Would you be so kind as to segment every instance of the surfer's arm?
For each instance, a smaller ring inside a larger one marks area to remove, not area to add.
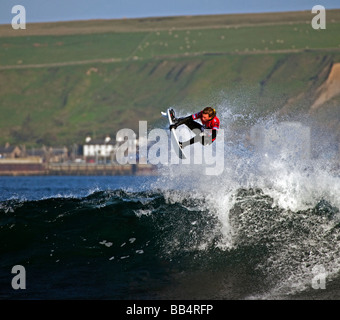
[[[216,121],[216,118],[211,129],[204,130],[204,135],[209,137],[210,139],[211,137],[211,142],[214,142],[217,136],[218,131],[220,126],[218,118]]]
[[[217,129],[212,129],[212,140],[213,142],[216,138],[217,134]]]
[[[193,114],[191,115],[193,116],[191,116],[193,120],[196,120],[201,119],[203,111],[200,111],[200,112]]]

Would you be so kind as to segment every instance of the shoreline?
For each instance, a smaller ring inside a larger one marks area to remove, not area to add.
[[[149,164],[128,164],[124,165],[110,164],[97,164],[71,163],[67,164],[63,163],[52,163],[28,164],[30,163],[22,164],[13,164],[0,165],[0,176],[107,176],[125,176],[123,175],[149,176],[158,175],[156,166]]]

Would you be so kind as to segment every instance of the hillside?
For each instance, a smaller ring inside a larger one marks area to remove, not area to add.
[[[0,26],[0,112],[1,144],[52,145],[69,145],[83,142],[86,135],[101,137],[107,134],[114,135],[120,128],[130,128],[138,132],[138,120],[147,120],[151,128],[157,125],[160,111],[174,105],[191,112],[208,104],[217,106],[226,100],[237,112],[250,113],[255,117],[275,113],[285,116],[306,113],[339,131],[340,98],[339,93],[331,88],[338,79],[337,63],[340,63],[340,10],[327,10],[327,30],[313,30],[310,24],[312,16],[310,12],[302,12],[185,17],[66,22],[28,25],[26,30],[13,30],[8,26]]]

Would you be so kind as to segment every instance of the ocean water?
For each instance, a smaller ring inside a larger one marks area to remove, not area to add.
[[[178,299],[213,299],[218,300],[241,299],[340,299],[340,267],[340,175],[323,157],[307,161],[282,156],[260,155],[246,147],[241,141],[232,141],[226,136],[224,169],[216,175],[205,175],[206,165],[187,165],[181,164],[160,166],[159,175],[152,177],[68,177],[0,177],[0,299],[111,299],[115,300],[146,299],[169,300]],[[25,289],[14,289],[12,268],[17,265],[25,267]],[[223,120],[230,124],[234,118],[228,113]]]
[[[321,200],[307,209],[294,212],[276,205],[273,198],[260,189],[239,189],[221,199],[220,204],[212,195],[190,190],[175,190],[171,188],[154,188],[160,184],[160,177],[1,177],[0,182],[1,197],[0,208],[0,298],[5,299],[290,299],[325,294],[333,281],[338,282],[340,229],[337,217],[339,210],[327,201]],[[26,273],[26,290],[13,290],[11,282],[14,276],[11,272],[13,265],[24,265]],[[316,290],[312,288],[316,265],[327,269],[326,290]],[[336,295],[330,297],[339,298],[338,290]]]

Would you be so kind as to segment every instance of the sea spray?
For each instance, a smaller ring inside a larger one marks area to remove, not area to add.
[[[326,290],[331,282],[339,281],[340,256],[339,251],[339,175],[327,157],[332,147],[323,134],[321,141],[311,125],[313,141],[310,160],[292,156],[289,140],[283,149],[267,144],[265,152],[252,139],[250,133],[252,126],[260,124],[271,133],[279,131],[281,121],[276,117],[257,119],[234,112],[228,103],[222,103],[216,107],[224,130],[224,169],[219,175],[207,175],[205,170],[209,164],[168,164],[159,166],[159,175],[151,179],[136,177],[56,177],[34,178],[5,179],[0,207],[1,298],[62,298],[151,299],[155,298],[212,299],[282,298],[309,297],[320,274],[316,274],[316,270],[325,270],[322,274]],[[8,270],[18,264],[27,267],[27,288],[24,294],[5,289],[10,282]],[[243,130],[235,130],[235,123],[242,120]],[[17,196],[13,198],[13,189]]]
[[[295,117],[293,122],[286,119],[282,121],[277,116],[255,119],[250,116],[246,117],[232,112],[228,104],[224,103],[216,107],[221,123],[221,127],[225,127],[224,170],[219,176],[211,177],[205,174],[203,165],[179,165],[162,168],[156,185],[176,190],[187,190],[191,194],[202,194],[209,214],[216,217],[214,235],[219,240],[214,242],[216,247],[227,253],[236,250],[241,250],[245,246],[261,247],[263,257],[253,263],[253,268],[263,274],[266,284],[266,291],[275,296],[284,296],[309,288],[313,267],[321,260],[329,278],[336,276],[340,266],[337,251],[339,231],[338,225],[340,202],[340,175],[334,168],[334,160],[324,158],[323,153],[332,155],[332,136],[327,140],[324,134],[319,135],[319,127],[302,117],[299,123]],[[247,130],[237,133],[233,132],[234,122],[242,118]],[[327,217],[321,209],[324,202],[330,204],[331,218]],[[264,135],[257,141],[251,135],[252,127]],[[270,297],[264,293],[261,297]]]

